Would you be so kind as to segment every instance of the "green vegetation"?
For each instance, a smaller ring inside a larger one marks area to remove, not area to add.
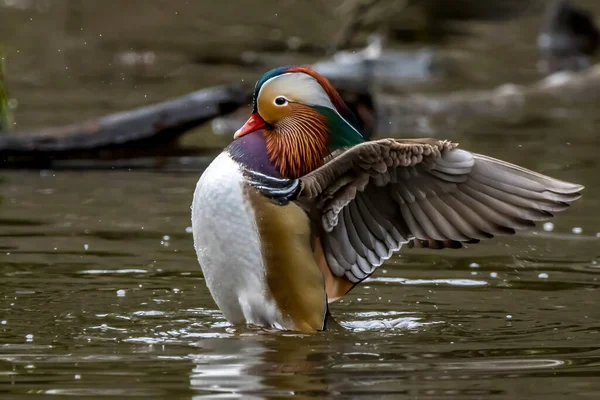
[[[3,48],[0,48],[0,133],[4,133],[8,132],[11,128],[13,124],[13,118],[12,111],[9,104],[9,97],[6,86],[6,73],[5,75],[6,67],[6,59]]]

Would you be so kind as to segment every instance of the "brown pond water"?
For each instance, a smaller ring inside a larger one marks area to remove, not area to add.
[[[299,398],[514,399],[600,399],[600,177],[597,106],[547,110],[549,114],[572,115],[552,123],[532,121],[513,126],[481,125],[485,135],[458,135],[463,148],[503,158],[557,177],[586,185],[585,197],[547,226],[511,238],[501,238],[459,251],[428,252],[405,249],[369,280],[332,308],[332,312],[346,329],[310,335],[233,328],[225,321],[206,289],[192,246],[189,211],[194,186],[201,172],[185,170],[186,160],[178,160],[170,170],[46,171],[0,171],[0,399],[74,398],[79,399],[133,397],[159,399],[242,398],[247,399],[281,398],[296,394]],[[19,100],[18,123],[25,128],[64,123],[175,96],[203,86],[238,79],[256,79],[264,69],[193,64],[190,56],[215,43],[239,42],[239,25],[248,23],[253,41],[266,25],[273,35],[304,35],[308,39],[332,33],[323,18],[307,17],[291,25],[295,2],[276,3],[267,18],[254,8],[233,14],[181,1],[105,1],[95,9],[78,12],[87,29],[79,36],[76,22],[65,23],[65,10],[77,1],[0,1],[0,29],[10,59],[11,94]],[[533,38],[535,19],[490,29],[481,39],[471,38],[454,44],[457,50],[473,56],[468,65],[478,78],[464,81],[464,86],[490,86],[509,81],[523,82],[536,78]],[[155,65],[130,68],[113,62],[123,50],[155,51]],[[58,49],[67,49],[65,58],[56,55]],[[213,35],[222,24],[224,33]]]

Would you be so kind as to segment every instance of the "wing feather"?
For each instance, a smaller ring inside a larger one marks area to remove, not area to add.
[[[405,243],[411,242],[415,247],[439,248],[461,247],[461,243],[473,243],[499,235],[513,234],[518,230],[533,227],[537,221],[543,221],[564,210],[579,197],[582,186],[555,179],[500,160],[456,148],[457,144],[433,139],[399,140],[382,139],[361,144],[335,154],[320,168],[300,178],[302,190],[296,200],[305,206],[311,215],[320,215],[323,234],[322,242],[328,264],[335,275],[344,276],[352,282],[359,282],[367,277]]]

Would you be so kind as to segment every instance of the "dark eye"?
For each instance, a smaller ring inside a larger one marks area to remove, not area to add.
[[[277,97],[275,100],[275,104],[279,106],[286,104],[287,100],[283,97]]]

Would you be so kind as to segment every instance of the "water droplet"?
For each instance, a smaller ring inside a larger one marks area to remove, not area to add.
[[[491,272],[490,275],[490,277],[495,278],[499,277],[498,276],[498,273],[496,272]]]
[[[179,293],[180,291],[180,289],[176,288],[174,288],[173,291],[175,293]]]
[[[546,279],[550,276],[546,273],[540,273],[538,276],[538,278],[542,279]]]
[[[185,232],[188,233],[192,233],[193,231],[191,226],[189,226],[185,228]]]
[[[164,241],[168,241],[170,240],[170,236],[166,235],[164,235],[163,238]]]
[[[474,276],[478,274],[476,271],[472,271],[471,274],[472,275]]]
[[[33,339],[34,335],[32,334],[27,334],[26,337],[26,341],[31,342]]]
[[[77,374],[75,376],[74,374],[74,378],[75,380],[79,380],[81,379],[81,375]]]
[[[85,246],[83,246],[86,251],[88,250],[89,246],[87,243],[85,244],[83,245]]]
[[[292,37],[288,38],[287,43],[288,49],[292,50],[293,51],[297,51],[300,47],[302,44],[302,39],[296,36],[290,36]]]
[[[582,232],[582,228],[580,227],[574,227],[572,230],[573,233],[576,234],[581,234]]]
[[[474,262],[470,264],[469,267],[472,268],[478,268],[481,266],[477,263]]]
[[[7,321],[5,320],[3,320],[1,321],[0,322],[1,325],[6,325],[7,323]]]
[[[126,293],[126,291],[122,289],[118,289],[120,290],[117,290],[117,296],[120,297],[125,297]]]
[[[550,232],[554,230],[554,224],[551,222],[547,222],[543,224],[543,227],[544,231]]]
[[[506,315],[506,319],[512,319],[513,318],[512,315],[508,314],[510,315]]]

